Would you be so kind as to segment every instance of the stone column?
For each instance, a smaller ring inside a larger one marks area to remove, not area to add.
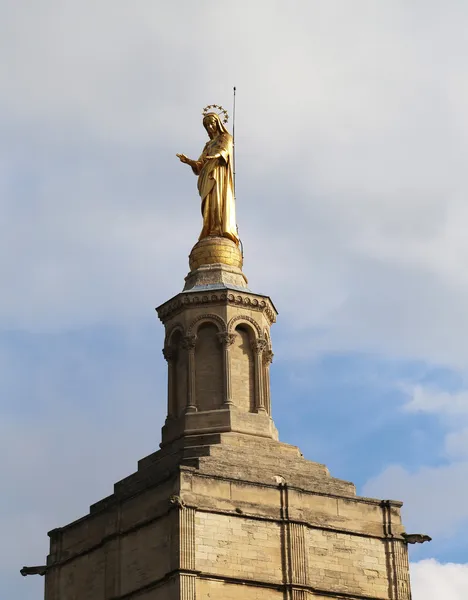
[[[186,335],[182,340],[182,348],[188,352],[188,361],[187,374],[188,378],[187,385],[187,400],[186,413],[195,412],[197,411],[195,392],[195,357],[196,335]]]
[[[271,416],[271,403],[270,380],[270,365],[272,362],[274,354],[270,349],[266,349],[263,353],[263,360],[264,368],[263,372],[264,380],[264,402],[266,409],[267,413]]]
[[[225,332],[219,332],[218,338],[223,348],[223,364],[224,386],[224,397],[223,406],[226,408],[233,405],[231,389],[231,375],[230,354],[229,349],[235,341],[237,334]]]
[[[177,349],[171,345],[167,345],[162,350],[164,358],[165,358],[168,364],[168,410],[167,415],[169,419],[174,418],[175,416],[174,405],[175,401],[174,394],[174,364],[176,360],[177,356]]]
[[[254,339],[251,345],[253,350],[255,363],[255,403],[257,412],[262,413],[266,412],[264,401],[263,376],[262,360],[262,354],[266,346],[266,340],[262,338]]]

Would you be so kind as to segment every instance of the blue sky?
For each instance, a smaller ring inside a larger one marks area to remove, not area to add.
[[[43,579],[18,575],[23,564],[43,564],[47,551],[47,531],[86,513],[89,505],[111,492],[113,483],[133,471],[139,458],[157,449],[165,413],[166,373],[161,351],[163,332],[153,308],[181,290],[188,267],[187,256],[199,233],[200,217],[195,181],[174,157],[177,151],[196,157],[204,141],[200,110],[213,102],[231,109],[233,84],[237,86],[237,215],[245,252],[245,272],[252,290],[271,296],[280,313],[272,332],[275,356],[272,370],[273,413],[282,440],[299,446],[307,458],[325,463],[333,475],[354,481],[362,495],[403,500],[407,531],[430,534],[434,541],[411,549],[414,600],[462,600],[468,595],[468,269],[466,156],[468,125],[468,95],[466,23],[468,8],[456,0],[379,3],[365,0],[218,2],[126,3],[122,0],[72,3],[44,0],[40,4],[0,2],[1,95],[0,100],[0,221],[2,297],[0,304],[0,470],[4,491],[0,498],[0,599],[25,600],[42,597]]]

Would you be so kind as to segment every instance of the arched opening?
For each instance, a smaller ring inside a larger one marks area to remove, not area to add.
[[[232,402],[240,409],[249,412],[255,412],[255,365],[253,352],[251,344],[254,338],[252,330],[242,323],[236,327],[235,331],[237,335],[230,351],[231,387]]]
[[[197,332],[197,340],[195,350],[195,401],[198,411],[203,411],[216,409],[220,408],[223,402],[223,385],[224,377],[222,348],[218,338],[218,328],[211,322],[201,324]]]

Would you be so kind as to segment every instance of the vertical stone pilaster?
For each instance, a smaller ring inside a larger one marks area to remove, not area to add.
[[[393,545],[393,549],[395,560],[396,574],[395,572],[397,586],[398,600],[411,600],[411,593],[409,571],[409,566],[407,545],[402,540],[394,540]]]
[[[291,584],[307,585],[308,581],[308,564],[305,537],[305,525],[296,523],[289,523],[289,529],[290,533],[289,538],[291,562]]]
[[[59,575],[60,577],[59,569],[52,567],[46,572],[45,577],[45,600],[59,600]]]
[[[255,404],[257,412],[266,412],[264,400],[263,371],[263,361],[262,354],[266,346],[266,340],[259,338],[252,341],[252,349],[254,354],[255,368]]]
[[[179,511],[179,553],[180,569],[193,571],[195,568],[195,509],[183,507]]]
[[[223,347],[223,360],[224,382],[224,406],[227,407],[233,405],[231,385],[231,376],[230,353],[229,349],[235,341],[237,334],[225,332],[218,333],[218,338]]]
[[[195,552],[195,509],[186,507],[180,497],[174,496],[170,501],[177,506],[177,510],[175,522],[176,533],[173,537],[173,544],[176,545],[176,563],[174,567],[179,572],[178,577],[178,583],[179,587],[178,596],[179,600],[195,600],[196,596]]]
[[[60,600],[60,570],[58,567],[54,567],[54,564],[61,559],[62,551],[62,531],[59,529],[55,529],[49,533],[50,541],[50,553],[47,559],[47,563],[48,569],[45,575],[45,600]]]
[[[196,575],[194,574],[181,573],[179,576],[179,600],[196,600]]]
[[[407,555],[407,549],[403,541],[392,537],[388,537],[385,542],[387,561],[387,569],[389,584],[390,596],[391,600],[411,600],[410,584],[409,577],[409,567]]]
[[[263,353],[263,374],[264,378],[263,382],[264,390],[264,400],[266,411],[271,417],[271,402],[270,379],[270,365],[273,359],[273,353],[270,349],[266,349]]]
[[[118,597],[120,590],[119,591],[120,578],[119,565],[120,539],[114,539],[107,542],[104,549],[105,555],[105,597],[107,598]]]
[[[387,573],[389,585],[389,594],[391,600],[411,600],[411,593],[409,575],[409,567],[407,547],[406,543],[393,534],[392,513],[392,508],[391,501],[385,500],[381,502],[383,522],[383,528],[387,569]]]
[[[188,335],[183,338],[182,343],[182,348],[188,352],[188,377],[187,386],[188,394],[186,412],[196,412],[197,408],[195,395],[195,357],[196,335]]]
[[[280,496],[280,507],[283,531],[282,540],[282,551],[283,579],[288,591],[287,597],[291,600],[308,600],[308,591],[306,588],[309,582],[308,553],[306,542],[307,528],[305,524],[301,523],[291,522],[289,514],[289,490],[287,484],[279,484]]]
[[[174,390],[174,363],[177,357],[177,349],[172,346],[165,346],[163,349],[163,355],[166,360],[168,364],[168,380],[167,389],[168,397],[167,402],[168,412],[167,414],[168,418],[174,418],[175,414],[174,405],[175,405]]]
[[[308,600],[308,595],[309,595],[307,590],[295,588],[293,586],[291,593],[291,600]]]

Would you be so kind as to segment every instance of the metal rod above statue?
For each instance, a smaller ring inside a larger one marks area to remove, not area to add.
[[[192,170],[198,177],[198,189],[201,199],[201,210],[203,218],[203,225],[199,240],[212,236],[226,237],[239,246],[239,239],[236,222],[233,170],[233,138],[224,125],[228,119],[228,113],[220,105],[208,105],[203,111],[203,124],[210,139],[205,145],[198,160],[193,160],[182,154],[177,154],[180,161],[191,166]]]

